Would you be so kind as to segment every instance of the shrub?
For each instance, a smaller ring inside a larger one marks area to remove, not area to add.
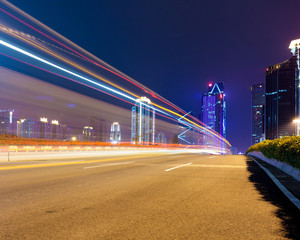
[[[247,150],[246,154],[253,151],[259,151],[263,153],[266,157],[276,159],[276,160],[284,162],[296,168],[300,169],[300,136],[293,136],[289,137],[285,137],[278,139],[270,140],[266,140],[252,146]]]

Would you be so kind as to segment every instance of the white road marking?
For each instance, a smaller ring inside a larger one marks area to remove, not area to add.
[[[259,163],[252,157],[250,156],[251,159],[258,164],[259,167],[262,168],[271,179],[285,195],[300,211],[300,200],[296,197],[282,184],[281,183],[270,171]]]
[[[181,165],[171,168],[164,170],[165,171],[170,171],[178,168],[192,164],[192,162],[189,163]]]
[[[246,168],[247,166],[231,165],[212,165],[198,164],[194,164],[193,167],[205,167],[220,168]]]
[[[106,164],[98,165],[97,166],[85,167],[82,169],[86,169],[95,168],[108,166],[121,165],[133,163],[135,162],[133,161],[129,162],[117,163]]]
[[[217,156],[210,156],[212,157],[208,157],[211,158],[215,158]]]

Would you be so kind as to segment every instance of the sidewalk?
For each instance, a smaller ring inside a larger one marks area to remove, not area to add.
[[[263,161],[257,157],[253,156],[248,156],[254,159],[260,164],[268,170],[269,170],[274,177],[289,191],[300,201],[300,182],[295,179],[289,175],[285,173],[279,169]]]

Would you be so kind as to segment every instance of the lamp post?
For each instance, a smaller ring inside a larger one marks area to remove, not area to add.
[[[295,124],[296,130],[296,136],[299,136],[300,134],[300,118],[296,118],[298,119],[294,119],[293,122]]]

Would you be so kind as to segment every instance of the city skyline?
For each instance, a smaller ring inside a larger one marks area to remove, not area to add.
[[[264,71],[267,66],[280,62],[288,58],[290,54],[286,51],[291,40],[299,38],[299,33],[295,30],[300,19],[296,10],[300,4],[298,0],[284,1],[275,0],[271,2],[255,0],[250,2],[232,1],[202,2],[188,1],[184,3],[179,1],[154,1],[150,4],[142,1],[129,1],[105,2],[91,1],[89,8],[80,2],[72,3],[72,8],[69,7],[70,1],[60,1],[56,0],[48,2],[46,11],[42,2],[34,0],[29,3],[19,0],[12,0],[11,2],[38,19],[56,30],[97,56],[156,91],[185,110],[199,113],[199,102],[201,98],[201,94],[209,82],[224,82],[227,90],[227,101],[228,105],[227,114],[227,137],[230,142],[244,152],[251,143],[251,139],[247,136],[251,136],[251,113],[247,107],[251,105],[251,96],[249,92],[251,85],[264,81]],[[173,86],[171,90],[165,86]],[[71,27],[77,26],[76,30]],[[255,56],[254,52],[260,53]],[[279,34],[278,28],[282,30]],[[61,8],[56,7],[61,4]],[[239,133],[235,132],[240,129]]]
[[[0,239],[192,239],[300,239],[300,75],[299,0],[243,1],[151,0],[82,1],[60,0],[43,1],[0,0]]]

